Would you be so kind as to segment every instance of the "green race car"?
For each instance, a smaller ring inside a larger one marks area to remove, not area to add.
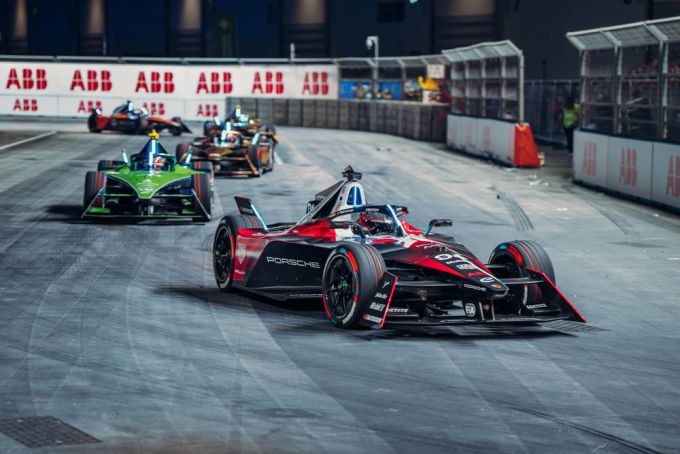
[[[123,151],[123,160],[115,161],[99,161],[98,170],[87,172],[85,181],[82,218],[189,218],[199,221],[207,221],[211,219],[212,184],[214,175],[211,162],[202,161],[192,162],[190,156],[186,162],[178,163],[175,157],[169,154],[158,141],[158,135],[154,130],[149,136],[149,140],[140,152],[129,157]]]

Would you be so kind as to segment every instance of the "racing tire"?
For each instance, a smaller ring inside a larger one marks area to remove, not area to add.
[[[322,292],[324,308],[332,323],[336,326],[342,328],[357,328],[362,315],[366,313],[371,300],[379,288],[379,283],[385,271],[385,263],[379,252],[371,246],[361,243],[348,243],[340,245],[332,251],[327,260],[324,268],[322,280]]]
[[[85,210],[89,207],[93,200],[100,190],[106,186],[106,174],[94,171],[88,171],[86,174],[84,186],[83,209]],[[103,204],[96,201],[92,206],[102,206]]]
[[[93,110],[91,114],[88,118],[87,125],[88,123],[88,130],[92,133],[101,133],[102,131],[101,129],[97,129],[96,124],[97,126],[97,118],[100,116]]]
[[[237,239],[239,229],[264,229],[264,227],[257,217],[251,216],[247,216],[232,214],[222,218],[219,223],[214,237],[213,246],[213,270],[217,285],[223,291],[228,291],[232,288],[233,282],[233,275],[235,256],[235,250]]]
[[[185,158],[185,156],[189,151],[191,147],[191,143],[186,143],[182,144],[177,144],[175,154],[176,159],[178,163],[183,162],[183,158]]]
[[[193,170],[197,171],[202,172],[209,176],[210,187],[211,197],[212,197],[214,190],[214,167],[211,161],[192,161],[191,165]]]
[[[125,163],[124,161],[114,160],[99,160],[97,170],[100,171],[116,169],[116,168],[126,164]]]
[[[257,177],[261,177],[264,172],[261,161],[260,157],[259,148],[256,146],[250,146],[247,150],[248,156],[251,162],[256,169],[256,173],[250,176]]]
[[[195,197],[194,208],[199,212],[203,212],[203,215],[196,218],[198,220],[209,221],[211,218],[211,191],[210,176],[205,173],[201,173],[192,175],[192,186]]]
[[[542,272],[555,284],[555,273],[550,257],[539,243],[528,240],[516,240],[500,244],[492,251],[488,263],[495,265],[506,265],[506,269],[494,271],[495,276],[501,278],[513,278],[532,277],[527,268]],[[518,313],[532,313],[525,306],[539,304],[542,299],[542,293],[538,284],[510,285],[510,292],[512,299],[517,305],[516,309]]]

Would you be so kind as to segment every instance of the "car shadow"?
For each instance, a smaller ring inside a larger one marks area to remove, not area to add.
[[[231,309],[238,310],[245,304],[255,310],[271,331],[282,333],[305,335],[319,333],[326,333],[338,335],[358,341],[374,341],[396,339],[408,341],[430,341],[453,340],[461,342],[467,341],[496,340],[500,338],[510,338],[520,340],[562,336],[574,336],[574,334],[564,332],[535,325],[523,326],[482,326],[478,325],[461,327],[387,327],[383,329],[372,329],[364,328],[347,330],[334,327],[327,318],[320,300],[313,299],[278,301],[261,296],[238,290],[226,293],[216,288],[188,286],[160,286],[155,289],[156,293],[170,295],[179,295],[190,298],[204,304],[212,304]]]

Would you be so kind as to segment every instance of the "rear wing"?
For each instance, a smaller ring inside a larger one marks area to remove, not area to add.
[[[240,214],[247,216],[253,216],[257,217],[260,222],[264,227],[264,231],[268,231],[267,225],[261,216],[250,198],[235,196],[234,198],[238,208]]]

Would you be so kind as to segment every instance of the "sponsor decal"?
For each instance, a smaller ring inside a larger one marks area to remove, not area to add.
[[[491,287],[497,289],[501,289],[502,287],[502,285],[498,284],[492,284]]]
[[[77,109],[77,113],[85,113],[89,114],[92,110],[97,109],[102,110],[102,102],[99,100],[81,100],[78,105]]]
[[[463,287],[466,288],[478,291],[485,292],[486,292],[486,288],[469,284],[464,284]]]
[[[285,265],[301,267],[308,267],[317,269],[321,268],[319,262],[307,261],[299,259],[282,258],[278,257],[273,257],[267,256],[267,262],[281,265]]]
[[[546,308],[548,307],[546,304],[542,303],[540,304],[530,305],[526,305],[526,308],[531,310],[536,309]]]
[[[455,265],[457,269],[464,270],[477,270],[478,268],[474,265],[466,263],[460,263],[462,264]]]
[[[21,76],[19,76],[19,72],[14,68],[10,68],[9,75],[5,87],[6,89],[15,88],[19,90],[44,90],[47,88],[46,69],[38,68],[34,70],[30,68],[25,68],[21,70]]]
[[[212,118],[219,115],[219,109],[217,104],[204,103],[206,104],[199,104],[197,107],[196,116],[203,118]]]
[[[380,303],[372,302],[369,308],[376,311],[383,312],[385,308],[386,305],[382,303]]]
[[[261,76],[258,70],[254,75],[251,92],[251,94],[282,94],[284,90],[283,77],[283,73],[278,71],[263,71],[264,77]]]
[[[239,262],[242,263],[246,256],[246,248],[245,244],[239,244],[237,248],[237,251],[236,256]]]
[[[676,197],[680,196],[680,156],[675,156],[671,155],[669,158],[668,173],[667,177],[666,194],[671,196]]]
[[[637,187],[637,150],[633,148],[624,148],[621,150],[620,167],[620,172],[619,181],[622,185]]]
[[[94,92],[99,91],[104,92],[108,92],[112,90],[111,72],[107,70],[98,71],[94,70],[81,71],[76,68],[71,79],[70,91],[74,91],[78,90],[83,91]]]
[[[302,94],[313,95],[319,95],[317,94],[327,95],[329,91],[328,78],[328,72],[318,72],[314,71],[312,72],[307,72],[305,73],[302,91]]]
[[[245,275],[245,271],[236,269],[234,270],[234,274],[243,275]]]
[[[230,94],[233,89],[231,72],[227,71],[221,72],[201,72],[198,81],[195,93],[198,94]]]
[[[409,311],[409,309],[408,308],[404,308],[390,307],[388,310],[389,313],[405,313]]]
[[[586,141],[584,144],[584,157],[582,167],[582,173],[586,176],[595,177],[597,173],[597,143],[595,142]]]
[[[37,99],[16,99],[13,105],[12,112],[38,112],[38,103]]]
[[[495,278],[491,277],[485,277],[480,279],[480,282],[484,283],[488,283],[495,282],[496,280]]]
[[[382,319],[367,313],[363,315],[363,317],[364,319],[373,323],[382,324]]]
[[[376,293],[375,298],[378,299],[386,300],[388,297],[388,295],[384,293]]]
[[[150,93],[164,93],[166,94],[173,93],[175,88],[174,80],[174,76],[172,72],[150,71],[148,75],[143,71],[139,71],[135,88],[135,93],[143,92]]]
[[[477,312],[476,304],[472,303],[468,302],[469,303],[465,303],[465,307],[464,305],[466,316],[471,317],[475,317]]]
[[[387,287],[391,284],[391,281],[390,280],[386,280],[383,284],[382,287],[383,289]]]

